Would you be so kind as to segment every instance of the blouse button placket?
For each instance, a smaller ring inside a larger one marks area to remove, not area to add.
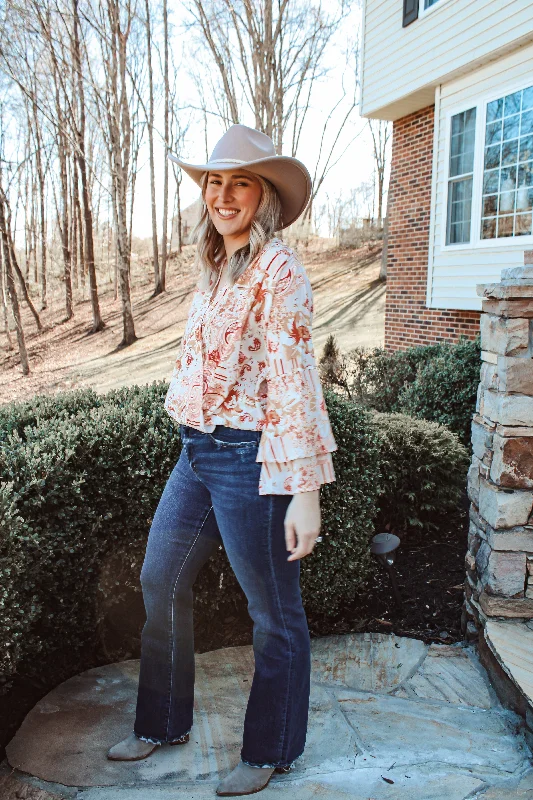
[[[202,355],[201,359],[202,381],[202,388],[204,384],[204,363],[205,343],[203,333],[205,317],[210,309],[213,298],[216,293],[222,272],[221,269],[211,293],[205,304],[205,306],[200,317],[200,322],[199,327],[201,334],[201,345]]]

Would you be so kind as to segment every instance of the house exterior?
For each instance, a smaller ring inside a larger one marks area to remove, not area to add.
[[[363,35],[361,112],[364,117],[393,121],[393,134],[388,209],[387,289],[385,331],[385,346],[392,350],[444,340],[456,340],[462,333],[472,339],[478,332],[481,301],[476,292],[476,284],[499,281],[502,268],[523,265],[524,251],[533,248],[533,2],[529,0],[365,0],[363,11]]]

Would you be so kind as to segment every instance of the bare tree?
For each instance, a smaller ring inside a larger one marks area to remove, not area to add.
[[[385,182],[384,181],[387,163],[388,149],[388,145],[392,132],[392,126],[388,121],[375,119],[369,119],[368,124],[372,136],[375,167],[377,182],[377,224],[380,229],[382,226],[382,214]]]
[[[149,106],[147,122],[149,145],[150,171],[151,203],[152,231],[153,264],[154,270],[154,289],[153,296],[160,294],[162,290],[159,262],[157,222],[156,190],[155,183],[154,154],[154,83],[152,63],[152,39],[150,5],[150,0],[145,0],[145,21],[147,52],[148,77],[149,91]]]
[[[169,150],[182,156],[184,152],[186,139],[190,128],[190,118],[185,122],[183,115],[179,112],[177,99],[179,79],[179,72],[175,65],[173,65],[173,82],[170,91],[170,108],[169,117],[170,117],[168,146]],[[181,183],[182,185],[183,172],[175,162],[172,162],[173,172],[176,188],[174,202],[174,207],[178,240],[178,253],[182,252],[183,241],[182,232]]]
[[[168,219],[169,165],[167,155],[167,149],[169,145],[169,116],[170,110],[169,106],[170,100],[169,75],[169,35],[168,12],[168,0],[163,0],[162,4],[163,8],[163,31],[164,47],[163,70],[164,92],[164,143],[165,151],[163,185],[163,213],[162,236],[161,271],[161,287],[163,292],[166,288],[167,245],[168,227]]]
[[[4,327],[4,331],[6,335],[7,343],[7,352],[12,351],[14,348],[11,336],[9,324],[8,306],[6,292],[6,276],[4,267],[3,250],[2,244],[0,241],[0,290],[2,302],[3,319]]]
[[[130,273],[131,242],[129,233],[128,192],[130,177],[132,137],[130,106],[131,87],[129,82],[130,46],[135,13],[131,0],[101,0],[97,25],[102,56],[105,85],[103,95],[99,93],[99,100],[105,99],[106,134],[111,164],[111,193],[114,209],[116,236],[118,277],[122,310],[123,336],[120,346],[124,347],[134,342],[136,338],[131,300]]]
[[[27,376],[30,372],[20,309],[15,284],[11,259],[11,249],[5,211],[5,194],[0,184],[0,236],[2,240],[3,262],[4,260],[7,287],[13,316],[15,323],[19,352],[23,374]]]
[[[82,29],[79,11],[79,0],[72,0],[72,31],[71,46],[73,66],[77,84],[77,99],[75,136],[77,145],[76,156],[76,164],[80,172],[82,193],[83,213],[84,251],[89,282],[93,321],[92,328],[92,334],[104,329],[105,324],[101,316],[95,266],[93,216],[88,173],[86,143],[86,106],[81,43]],[[82,271],[82,284],[84,274]]]
[[[239,123],[248,108],[254,114],[254,126],[272,138],[278,155],[282,152],[285,133],[290,123],[292,130],[292,150],[297,147],[304,119],[308,109],[311,89],[317,78],[326,74],[324,57],[327,45],[345,17],[350,3],[342,0],[335,12],[326,12],[321,1],[313,4],[299,0],[264,0],[261,4],[247,0],[191,0],[188,6],[191,17],[191,27],[199,33],[199,46],[207,49],[218,72],[219,82],[213,82],[208,71],[206,77],[221,116],[226,123]],[[220,106],[222,96],[227,103],[226,110]]]

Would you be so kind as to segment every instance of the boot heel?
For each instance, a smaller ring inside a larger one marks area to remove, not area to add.
[[[274,772],[284,774],[282,773],[286,773],[290,772],[291,767],[289,766],[285,766],[281,767],[276,767],[274,770]]]
[[[170,742],[170,745],[177,745],[187,743],[189,740],[190,736],[189,734],[185,734],[184,736],[177,740],[173,742]]]

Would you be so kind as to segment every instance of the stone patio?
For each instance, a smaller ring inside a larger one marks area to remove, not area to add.
[[[312,640],[313,665],[309,728],[305,752],[288,774],[274,776],[260,795],[266,800],[290,792],[291,800],[347,800],[459,800],[482,797],[486,800],[533,800],[533,771],[530,751],[524,739],[522,718],[501,706],[477,657],[474,645],[427,645],[414,639],[376,633],[326,637]],[[139,662],[132,660],[86,671],[54,689],[34,707],[7,748],[7,759],[0,767],[0,796],[2,800],[58,797],[79,800],[157,800],[214,798],[217,782],[232,769],[239,759],[244,714],[253,670],[252,647],[236,647],[196,655],[195,719],[190,742],[182,747],[160,747],[147,760],[125,763],[106,760],[107,749],[131,731],[134,716]]]

